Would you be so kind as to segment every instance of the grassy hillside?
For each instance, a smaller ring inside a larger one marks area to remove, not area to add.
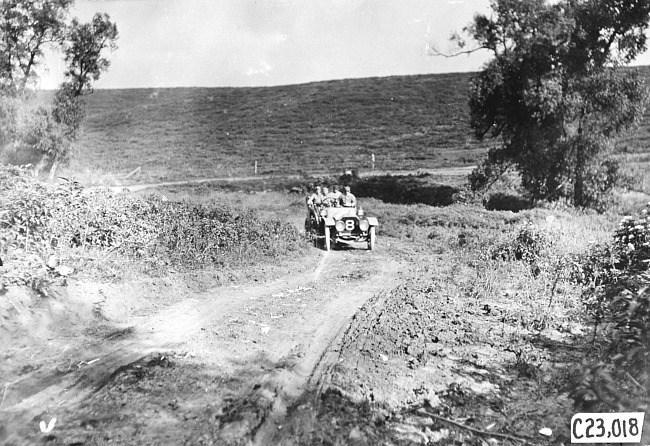
[[[470,165],[481,159],[490,143],[474,141],[469,125],[467,95],[471,73],[447,74],[356,79],[264,88],[206,88],[99,90],[87,97],[88,115],[74,167],[78,171],[86,169],[114,174],[117,179],[140,166],[140,176],[129,180],[150,181],[234,175],[252,175],[257,161],[259,174],[278,173],[339,173],[346,169],[371,170],[371,155],[375,154],[375,170],[425,169],[451,165]],[[650,112],[639,129],[621,138],[622,158],[642,169],[648,167],[647,147],[650,139]],[[642,67],[645,76],[650,79],[650,67]]]
[[[97,91],[88,97],[88,115],[78,157],[78,166],[124,174],[140,166],[145,179],[193,178],[227,174],[253,174],[255,161],[258,161],[258,173],[340,172],[344,169],[372,169],[371,154],[375,154],[375,169],[413,169],[474,163],[486,149],[470,138],[466,94],[470,74],[438,75],[358,79],[265,88],[212,88],[107,90]]]

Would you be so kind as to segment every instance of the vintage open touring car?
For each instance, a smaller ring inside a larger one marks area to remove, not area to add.
[[[324,248],[328,251],[339,242],[367,242],[368,250],[374,250],[376,241],[376,228],[378,224],[377,218],[366,216],[362,208],[348,207],[321,206],[307,203],[308,216],[305,221],[305,231],[311,235],[317,245],[322,242]]]

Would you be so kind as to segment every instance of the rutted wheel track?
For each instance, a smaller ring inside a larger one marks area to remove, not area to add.
[[[329,370],[328,361],[336,359],[336,355],[331,353],[337,349],[352,317],[365,302],[383,289],[392,287],[397,281],[398,264],[383,257],[370,254],[373,258],[368,267],[379,267],[372,274],[355,284],[326,290],[319,289],[316,291],[331,294],[325,306],[319,313],[322,316],[311,322],[320,324],[306,345],[292,348],[288,354],[282,356],[274,365],[273,370],[248,385],[233,404],[245,403],[242,411],[238,415],[239,420],[225,426],[224,431],[243,432],[233,426],[243,422],[248,423],[255,421],[247,426],[246,438],[254,445],[267,445],[282,426],[287,406],[294,402],[306,391],[317,385],[321,380],[321,375]],[[314,279],[322,279],[333,273],[332,268],[340,258],[342,253],[336,251],[324,254],[323,260],[314,272]],[[219,440],[236,443],[243,439],[223,436]],[[361,264],[369,257],[362,257]]]
[[[240,388],[232,391],[224,410],[233,415],[220,424],[219,443],[242,444],[242,441],[257,444],[266,444],[281,423],[287,406],[297,399],[309,386],[319,381],[319,374],[328,369],[324,363],[334,356],[325,354],[336,347],[351,318],[367,299],[396,283],[399,264],[391,260],[383,249],[371,252],[363,250],[346,249],[328,253],[318,252],[321,257],[316,267],[308,271],[296,273],[290,271],[287,278],[270,283],[229,289],[214,289],[194,298],[181,301],[127,328],[125,338],[108,341],[94,356],[97,360],[76,373],[59,377],[45,387],[2,410],[15,423],[29,423],[46,413],[48,417],[59,416],[59,424],[53,433],[63,434],[61,438],[75,438],[84,424],[80,406],[85,412],[102,403],[97,399],[102,390],[144,357],[155,352],[192,352],[207,366],[217,367],[234,376],[264,359],[262,371],[253,371]],[[226,326],[235,326],[239,337],[231,339],[227,334]],[[23,438],[27,445],[37,437]],[[156,439],[156,433],[149,433],[147,439]],[[290,294],[294,290],[300,290],[299,294]],[[61,444],[70,444],[68,440],[62,440]],[[34,380],[43,378],[35,374]]]

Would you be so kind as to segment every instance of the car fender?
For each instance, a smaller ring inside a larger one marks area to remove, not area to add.
[[[336,221],[333,217],[326,217],[325,216],[324,221],[325,226],[334,226]]]
[[[376,217],[367,217],[367,220],[370,226],[378,226],[378,221]]]

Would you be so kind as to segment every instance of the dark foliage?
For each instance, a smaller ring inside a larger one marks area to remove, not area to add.
[[[489,210],[510,211],[515,212],[519,212],[523,210],[532,208],[533,204],[531,200],[515,195],[499,192],[490,195],[490,196],[485,202],[485,208]]]
[[[353,193],[358,197],[369,197],[376,198],[388,203],[405,204],[412,204],[419,203],[434,206],[447,206],[453,204],[455,195],[460,189],[448,185],[438,184],[427,182],[427,175],[415,176],[396,176],[386,175],[384,176],[363,178],[352,181]]]
[[[603,208],[617,178],[617,167],[605,157],[615,137],[634,127],[643,115],[648,94],[641,77],[637,71],[620,69],[646,49],[646,32],[650,18],[650,5],[646,2],[623,2],[616,0],[575,2],[571,1],[548,2],[544,0],[522,2],[518,0],[497,0],[492,3],[492,16],[477,15],[468,30],[480,47],[492,52],[493,59],[473,78],[469,101],[472,127],[478,138],[495,137],[500,143],[471,179],[473,188],[488,186],[490,177],[500,174],[500,166],[515,166],[521,176],[522,185],[533,199],[556,200],[567,197],[575,206]]]

